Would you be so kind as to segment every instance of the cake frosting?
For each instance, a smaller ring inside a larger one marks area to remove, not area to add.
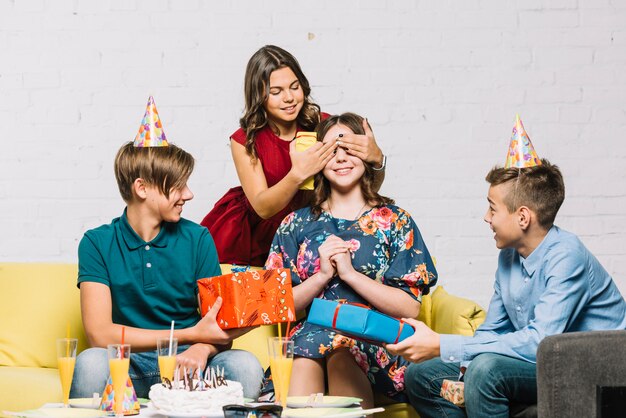
[[[160,383],[152,386],[149,393],[149,397],[153,407],[160,411],[167,412],[210,414],[220,414],[224,405],[244,403],[243,390],[241,383],[235,381],[225,380],[221,375],[207,380],[189,380]]]

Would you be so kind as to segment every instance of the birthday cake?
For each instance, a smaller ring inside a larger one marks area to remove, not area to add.
[[[208,378],[196,379],[187,378],[171,382],[167,380],[163,383],[153,385],[150,390],[149,397],[153,407],[161,412],[194,413],[211,415],[221,413],[224,405],[244,403],[243,388],[239,382],[224,379],[223,375],[212,373]]]

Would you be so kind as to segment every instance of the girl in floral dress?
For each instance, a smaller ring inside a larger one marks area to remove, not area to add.
[[[341,137],[348,134],[363,134],[363,117],[350,113],[327,118],[318,126],[318,137],[322,142],[337,141],[339,145],[334,156],[317,176],[312,206],[295,211],[285,218],[276,232],[265,268],[287,267],[291,269],[296,311],[308,310],[315,297],[365,304],[376,310],[395,317],[418,317],[421,298],[436,281],[436,272],[430,255],[415,223],[407,212],[393,204],[392,200],[378,194],[372,186],[374,171],[370,164],[346,152],[341,145]],[[343,336],[337,332],[310,324],[305,319],[294,328],[291,336],[295,342],[295,357],[289,395],[307,395],[320,392],[362,398],[364,408],[373,406],[373,389],[399,401],[404,400],[404,373],[407,363],[403,358],[392,356],[382,347]]]

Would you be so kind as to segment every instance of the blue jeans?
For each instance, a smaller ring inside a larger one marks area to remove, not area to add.
[[[445,363],[438,358],[415,364],[411,364],[405,372],[405,385],[409,401],[422,417],[470,417],[509,418],[509,403],[513,401],[526,404],[536,403],[537,397],[536,368],[535,364],[492,353],[486,353],[478,356],[471,362],[464,376],[465,386],[464,392],[465,400],[465,410],[440,397],[441,384],[444,379],[459,380],[459,363]]]
[[[207,367],[224,369],[226,379],[240,382],[243,387],[244,396],[253,399],[257,399],[259,395],[263,374],[261,366],[255,356],[247,351],[239,350],[228,350],[219,353],[208,360]],[[72,398],[92,397],[94,393],[102,394],[104,390],[109,373],[107,350],[103,348],[90,348],[80,353],[77,358],[70,396]],[[156,351],[131,353],[129,372],[137,396],[141,398],[147,398],[151,386],[160,382]],[[178,352],[182,351],[188,347],[180,347]]]

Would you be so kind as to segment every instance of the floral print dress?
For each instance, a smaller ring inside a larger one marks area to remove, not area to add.
[[[323,211],[317,220],[308,207],[289,214],[279,226],[271,246],[266,268],[291,268],[292,282],[295,287],[320,270],[320,262],[318,249],[330,235],[335,235],[351,244],[352,264],[357,271],[383,284],[401,289],[420,302],[422,294],[427,294],[438,278],[430,255],[415,223],[409,214],[401,208],[391,205],[387,205],[367,210],[356,220],[338,219]],[[328,356],[333,350],[340,348],[348,349],[373,386],[374,390],[400,401],[404,400],[404,371],[409,363],[401,357],[391,355],[382,347],[341,335],[337,332],[310,324],[305,319],[294,327],[291,336],[295,342],[295,355],[310,358],[320,358]],[[369,305],[360,295],[338,277],[334,277],[317,297],[330,300],[342,300]]]

